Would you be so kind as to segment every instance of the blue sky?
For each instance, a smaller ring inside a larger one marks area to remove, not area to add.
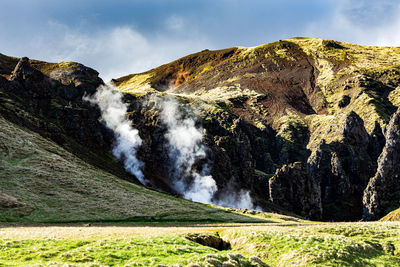
[[[262,0],[191,0],[85,0],[2,0],[0,12],[0,53],[19,57],[23,56],[50,61],[77,61],[97,69],[105,80],[132,73],[144,71],[188,54],[205,49],[216,49],[237,46],[253,46],[282,39],[299,36],[326,38],[362,44],[400,46],[400,1],[394,0]]]

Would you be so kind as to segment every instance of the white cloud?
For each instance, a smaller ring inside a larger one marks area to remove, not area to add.
[[[100,76],[106,81],[133,73],[142,72],[169,62],[183,56],[208,48],[213,48],[205,37],[199,36],[196,38],[190,38],[186,36],[172,38],[166,33],[159,33],[158,35],[149,37],[142,33],[128,26],[121,26],[90,32],[86,32],[81,29],[75,29],[65,25],[53,21],[48,23],[45,33],[39,33],[29,41],[29,46],[26,46],[26,42],[22,42],[18,45],[2,51],[4,54],[8,50],[12,51],[11,55],[22,56],[26,56],[37,59],[54,62],[65,61],[76,61],[93,68],[100,72]],[[179,23],[176,20],[173,27],[178,27]]]
[[[340,0],[330,18],[323,22],[313,22],[308,25],[307,35],[313,37],[318,37],[330,39],[335,39],[365,45],[396,46],[400,46],[400,3],[393,1],[366,1]]]
[[[237,18],[234,11],[242,6],[235,0],[235,5],[227,5],[233,8],[222,16],[210,18],[210,10],[199,10],[205,14],[200,19],[191,17],[178,8],[162,16],[154,17],[155,24],[146,29],[123,25],[105,27],[99,30],[99,25],[94,24],[95,20],[78,18],[72,23],[64,18],[59,18],[63,23],[53,21],[46,23],[42,22],[55,17],[41,12],[40,5],[32,4],[33,11],[22,13],[25,20],[19,20],[4,11],[0,19],[0,35],[3,39],[0,43],[0,53],[19,57],[26,56],[47,61],[75,61],[80,62],[99,71],[102,78],[107,80],[132,73],[142,72],[191,53],[207,49],[222,48],[244,44],[255,45],[292,36],[306,36],[340,40],[361,44],[400,46],[400,4],[398,0],[326,0],[325,5],[331,7],[324,16],[309,17],[303,20],[301,16],[285,19],[275,28],[264,26],[276,23],[276,17],[260,17],[259,12],[247,13],[247,17]],[[109,21],[102,21],[101,25],[113,25],[114,21],[110,19]],[[268,4],[258,4],[259,8],[266,8]],[[307,8],[313,9],[312,4],[308,4]],[[141,25],[138,21],[130,23]],[[242,23],[246,28],[239,27]],[[315,7],[317,13],[320,7]]]

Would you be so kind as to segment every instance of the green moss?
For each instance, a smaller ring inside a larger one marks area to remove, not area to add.
[[[61,62],[56,65],[60,68],[75,68],[80,66],[80,64],[75,62]]]
[[[261,129],[265,129],[266,127],[266,125],[262,122],[258,120],[255,120],[254,124],[257,128]]]
[[[153,76],[153,74],[147,73],[142,73],[144,74],[140,74],[134,75],[129,79],[119,84],[118,85],[118,89],[123,92],[125,93],[129,93],[133,95],[136,95],[141,96],[146,95],[150,93],[158,93],[156,92],[158,91],[151,87],[150,82],[150,80]]]
[[[301,143],[305,140],[296,140],[296,136],[297,136],[296,132],[298,131],[300,132],[304,130],[307,126],[301,117],[295,113],[288,110],[286,110],[286,115],[283,116],[279,118],[276,122],[277,126],[278,124],[278,135],[282,137],[282,138],[291,143],[294,143],[298,141]]]
[[[376,121],[383,127],[389,122],[391,113],[381,101],[377,98],[368,93],[369,92],[364,91],[357,97],[352,105],[352,109],[364,120],[364,125],[368,133],[371,133],[374,127]]]
[[[307,146],[308,149],[312,150],[319,144],[324,140],[328,144],[334,142],[340,142],[343,140],[343,136],[341,134],[341,127],[344,122],[346,116],[343,112],[342,114],[336,116],[330,115],[310,115],[305,117],[305,121],[306,121],[311,133],[310,140]]]
[[[32,65],[43,73],[49,76],[54,71],[56,71],[62,69],[69,69],[80,68],[81,64],[74,62],[67,62],[53,63],[40,62],[36,63],[33,63]]]
[[[399,107],[400,105],[400,86],[399,86],[394,89],[396,90],[391,91],[388,97],[389,100],[394,106]]]
[[[207,72],[213,69],[215,67],[211,66],[207,66],[203,68],[199,74],[199,75],[203,73]]]

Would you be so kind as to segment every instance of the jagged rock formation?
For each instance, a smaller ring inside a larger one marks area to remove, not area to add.
[[[393,210],[399,207],[400,203],[400,124],[400,110],[398,110],[391,119],[389,124],[386,129],[386,143],[381,155],[379,155],[377,172],[374,177],[370,180],[366,189],[365,189],[363,201],[364,205],[363,219],[370,220],[378,219]]]
[[[381,205],[382,193],[395,198],[397,193],[393,178],[398,170],[386,171],[395,150],[396,137],[389,123],[390,118],[400,104],[400,48],[366,47],[328,40],[295,38],[251,48],[239,47],[215,51],[205,50],[143,73],[130,75],[113,80],[121,92],[125,93],[124,101],[129,104],[128,116],[134,127],[138,129],[143,142],[137,155],[145,164],[144,174],[153,187],[175,194],[168,178],[171,160],[167,150],[166,127],[162,122],[154,98],[174,98],[182,109],[196,120],[196,125],[205,129],[203,142],[207,147],[207,157],[194,165],[207,164],[220,190],[216,198],[223,192],[244,189],[250,190],[256,204],[266,209],[278,207],[306,217],[322,220],[360,220],[364,209],[371,213],[365,219],[379,218],[389,207],[384,199]],[[84,94],[92,94],[102,82],[97,72],[77,63],[65,62],[57,64],[25,59],[17,59],[0,55],[0,113],[6,118],[36,131],[54,140],[80,157],[116,174],[122,178],[135,181],[134,177],[126,173],[110,154],[113,138],[113,134],[99,122],[100,111],[81,100]],[[377,181],[384,181],[381,192],[375,188]],[[386,145],[384,153],[385,137],[381,129],[386,129]],[[363,191],[376,172],[366,192]],[[381,211],[371,211],[375,206]]]
[[[288,210],[303,216],[313,218],[320,218],[322,213],[321,200],[320,183],[312,181],[305,165],[301,162],[296,162],[288,165],[285,165],[280,169],[276,173],[269,181],[269,191],[270,201],[279,206],[281,206]]]
[[[319,181],[321,190],[322,213],[321,217],[331,220],[355,220],[361,216],[362,210],[362,202],[361,202],[363,191],[371,175],[375,170],[367,151],[369,137],[364,127],[364,123],[356,113],[352,112],[345,116],[344,123],[340,128],[340,134],[343,138],[340,142],[336,141],[329,144],[322,143],[313,153],[308,160],[309,171],[313,181]]]
[[[375,170],[367,150],[369,142],[369,137],[364,127],[364,123],[356,113],[352,112],[344,116],[344,120],[340,126],[340,135],[344,139],[327,144],[325,139],[313,150],[305,165],[299,162],[282,168],[269,180],[270,197],[272,202],[294,212],[300,213],[309,218],[333,220],[355,220],[361,217],[362,211],[362,197],[363,191],[371,175]]]

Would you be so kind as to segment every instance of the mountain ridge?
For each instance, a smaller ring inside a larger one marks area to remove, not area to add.
[[[194,114],[198,125],[205,129],[203,143],[209,148],[206,161],[211,167],[210,173],[220,189],[215,196],[218,200],[223,191],[249,190],[255,203],[265,209],[276,207],[311,219],[328,220],[359,220],[364,215],[364,219],[378,219],[399,203],[398,199],[378,203],[380,212],[366,216],[365,208],[369,203],[363,203],[364,190],[378,168],[377,160],[385,145],[385,129],[399,104],[400,64],[400,48],[384,47],[365,47],[331,40],[295,38],[250,48],[237,47],[215,51],[204,50],[143,73],[126,76],[111,80],[124,95],[124,101],[129,104],[128,117],[144,141],[137,154],[145,164],[144,173],[155,187],[167,192],[176,193],[170,185],[168,164],[172,159],[168,155],[165,124],[160,120],[160,111],[150,96],[175,99],[179,107]],[[102,84],[97,72],[78,63],[47,63],[33,60],[9,58],[2,55],[0,65],[2,93],[12,102],[22,102],[21,109],[35,118],[22,120],[22,124],[38,131],[44,127],[32,124],[37,116],[41,123],[47,124],[47,129],[41,133],[57,140],[62,132],[66,136],[57,142],[79,154],[83,146],[73,147],[72,143],[85,144],[96,151],[95,156],[81,154],[80,157],[95,163],[102,159],[101,167],[115,172],[120,178],[130,177],[109,154],[114,139],[111,132],[98,122],[100,115],[98,110],[82,101],[82,95],[93,94],[98,86]],[[21,116],[3,102],[2,115],[21,125]],[[87,125],[92,125],[93,132],[87,130]],[[377,195],[387,194],[387,189]]]
[[[360,184],[363,189],[376,171],[376,161],[385,143],[382,131],[397,108],[397,100],[399,80],[399,48],[389,47],[363,46],[330,40],[303,38],[293,38],[251,48],[235,48],[213,51],[207,50],[187,56],[144,73],[127,76],[114,80],[120,91],[140,96],[161,92],[189,99],[193,102],[211,102],[216,107],[226,108],[230,112],[258,128],[276,131],[276,135],[282,138],[278,159],[279,165],[301,161],[307,165],[306,169],[322,170],[309,165],[325,158],[325,163],[337,171],[326,170],[316,177],[330,176],[336,172],[330,180],[345,179],[346,183]],[[353,198],[354,190],[358,190],[357,204],[360,215],[362,208],[360,203],[363,193],[356,184],[352,189],[333,189],[348,191],[348,199]],[[346,124],[355,121],[356,127],[346,134]],[[329,152],[321,155],[314,153],[320,150]],[[331,202],[337,197],[331,196],[325,202]],[[312,154],[316,159],[304,160]],[[339,185],[325,185],[333,188]],[[334,165],[328,161],[338,161]],[[359,152],[353,153],[354,147]],[[367,167],[361,167],[365,162]],[[360,146],[367,148],[360,150]],[[359,178],[361,172],[363,178]]]

